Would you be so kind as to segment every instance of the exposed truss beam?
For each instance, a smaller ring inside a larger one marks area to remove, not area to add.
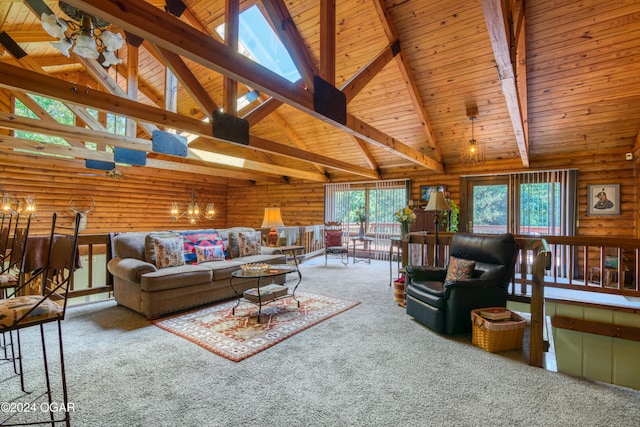
[[[108,132],[103,132],[56,123],[52,124],[39,120],[17,116],[7,113],[0,112],[0,127],[11,129],[27,130],[65,138],[76,138],[109,144],[113,146],[152,153],[151,143],[149,140],[132,137],[116,135]],[[263,173],[282,175],[303,179],[324,182],[329,181],[324,175],[311,172],[300,171],[296,169],[266,164],[231,156],[189,149],[189,159],[218,164],[223,166],[236,165],[241,168]],[[246,172],[237,172],[242,175],[232,176],[235,171],[228,171],[227,177],[237,179],[255,179],[255,175],[250,175]],[[23,144],[27,144],[29,140],[19,139]],[[107,153],[110,157],[109,162],[113,160],[112,153]],[[211,169],[208,173],[218,173]],[[93,152],[96,150],[88,150]]]
[[[5,64],[0,64],[0,73],[3,77],[0,86],[12,89],[16,88],[60,100],[112,112],[141,121],[181,130],[211,139],[211,124],[200,120],[170,112],[160,108],[144,105],[128,99],[107,94],[99,91],[86,90],[77,90],[74,84]],[[349,164],[292,147],[251,136],[249,148],[270,152],[303,161],[321,164],[327,167],[358,175],[376,178],[376,174],[366,168]],[[240,144],[235,144],[241,147],[247,148],[247,146]]]
[[[389,147],[388,142],[392,138],[368,124],[359,121],[359,127],[353,127],[350,121],[345,125],[314,111],[312,94],[300,85],[294,84],[238,53],[221,43],[170,15],[160,11],[142,0],[129,0],[125,8],[119,0],[69,0],[68,3],[86,12],[103,18],[166,49],[190,59],[206,67],[266,93],[331,125],[362,138],[366,141]],[[440,172],[444,171],[442,165],[420,152],[396,140],[393,145],[400,148],[397,154],[417,164]]]
[[[335,86],[335,72],[336,60],[335,56],[336,50],[336,0],[320,0],[320,65],[319,76],[333,86]]]
[[[414,107],[423,125],[426,139],[433,151],[433,155],[438,162],[441,162],[442,156],[432,127],[421,98],[418,92],[417,86],[404,56],[400,50],[400,54],[396,56],[396,61]],[[399,39],[391,22],[385,5],[383,0],[372,0],[388,40],[391,43]]]
[[[399,43],[396,39],[396,41],[385,47],[376,57],[363,67],[353,76],[342,85],[340,89],[346,97],[348,103],[390,62],[396,55],[399,51]]]
[[[520,105],[526,103],[526,99],[521,99],[518,90],[512,60],[510,46],[510,36],[509,25],[507,20],[508,16],[504,9],[502,0],[481,0],[483,11],[489,34],[498,73],[514,133],[523,166],[529,167],[530,163],[529,159],[528,138],[525,132],[524,121]]]

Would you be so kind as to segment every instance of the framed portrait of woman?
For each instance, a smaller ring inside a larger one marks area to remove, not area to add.
[[[587,186],[587,215],[591,216],[612,215],[620,215],[620,184],[595,184]]]

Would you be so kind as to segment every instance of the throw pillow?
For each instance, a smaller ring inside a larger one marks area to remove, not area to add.
[[[342,231],[340,230],[327,230],[325,236],[325,241],[326,247],[338,247],[343,246],[342,235]]]
[[[250,233],[238,232],[239,252],[239,256],[260,255],[261,253],[261,231],[257,231]]]
[[[221,245],[217,245],[215,246],[195,246],[195,251],[197,258],[197,262],[199,263],[207,261],[224,261],[225,259],[224,247]]]
[[[467,279],[471,279],[475,266],[475,261],[461,259],[454,257],[450,257],[444,284],[448,284],[454,282],[458,280]]]
[[[179,237],[163,238],[153,238],[155,255],[156,257],[156,265],[159,269],[168,267],[184,265],[185,263],[182,237],[178,236]]]
[[[231,230],[228,234],[228,250],[230,258],[236,258],[240,256],[239,253],[239,241],[238,232],[232,231]]]
[[[146,262],[156,265],[156,258],[154,245],[153,238],[171,238],[180,237],[178,233],[166,231],[164,232],[156,232],[150,233],[145,236],[145,258]]]
[[[195,249],[196,246],[215,246],[224,244],[218,231],[214,229],[206,229],[202,230],[191,230],[178,233],[183,237],[185,262],[189,263],[197,260],[197,257]]]

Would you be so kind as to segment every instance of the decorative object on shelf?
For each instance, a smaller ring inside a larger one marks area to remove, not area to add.
[[[587,215],[591,216],[612,215],[620,215],[620,184],[600,184],[596,185],[588,185],[587,198]]]
[[[283,227],[284,225],[279,207],[273,207],[271,208],[265,208],[263,221],[262,228],[270,228],[268,235],[269,242],[269,246],[273,247],[277,246],[278,233],[276,227]]]
[[[199,219],[203,218],[211,221],[215,219],[215,207],[213,203],[207,204],[204,212],[201,212],[200,208],[196,200],[195,189],[193,189],[191,195],[191,199],[188,203],[187,209],[182,213],[180,206],[177,202],[172,203],[170,214],[170,219],[174,221],[186,215],[191,224],[196,224]]]
[[[409,228],[412,223],[416,220],[416,215],[411,208],[407,207],[402,208],[394,213],[394,220],[400,223],[400,227],[401,231],[400,235],[402,237],[409,232]]]
[[[100,18],[88,14],[64,2],[59,2],[60,9],[71,19],[67,20],[52,14],[42,13],[41,17],[42,27],[49,35],[59,40],[51,44],[64,55],[69,57],[69,49],[73,47],[72,51],[83,58],[98,59],[102,53],[103,58],[102,65],[107,68],[111,65],[119,64],[123,61],[116,57],[114,52],[124,45],[125,41],[120,33],[114,33],[104,29],[111,24]],[[67,30],[71,31],[70,36],[66,35]]]
[[[466,146],[461,153],[461,161],[468,163],[484,163],[485,159],[485,154],[484,143],[475,139],[475,131],[474,124],[478,117],[479,116],[477,107],[472,107],[467,109],[467,116],[471,121],[471,138]]]
[[[445,198],[444,193],[437,191],[433,191],[430,198],[429,202],[424,210],[427,211],[431,211],[435,212],[435,218],[434,222],[435,226],[435,236],[434,265],[437,266],[439,265],[438,254],[438,237],[440,218],[440,212],[450,210],[450,207]]]
[[[355,216],[356,220],[359,224],[359,232],[358,237],[363,239],[366,235],[365,229],[365,225],[368,219],[368,213],[364,205],[361,205],[355,212]]]
[[[80,215],[80,219],[78,225],[78,232],[81,232],[85,230],[87,225],[87,216],[95,207],[95,201],[92,195],[91,198],[91,204],[85,209],[80,209],[75,206],[71,195],[69,202],[71,210],[75,213]]]

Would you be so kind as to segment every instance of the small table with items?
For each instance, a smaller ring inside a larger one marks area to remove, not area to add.
[[[372,248],[372,243],[375,239],[371,237],[355,237],[351,239],[353,246],[353,265],[357,262],[365,262],[370,264],[371,260]],[[366,258],[356,259],[356,243],[362,243],[362,250],[367,251],[369,256]]]
[[[230,284],[234,292],[239,298],[236,305],[232,308],[232,314],[235,315],[235,308],[242,302],[248,302],[259,306],[257,320],[259,324],[260,320],[262,306],[282,298],[291,297],[297,302],[299,308],[301,303],[295,298],[295,292],[301,281],[301,275],[297,266],[293,266],[286,264],[277,264],[275,265],[268,265],[263,268],[254,268],[250,265],[246,268],[235,271],[231,273]],[[274,284],[262,285],[262,279],[284,275],[294,272],[298,272],[298,281],[293,289],[292,294],[288,294],[288,287],[281,285]],[[258,280],[255,288],[248,289],[241,294],[236,289],[233,285],[233,278],[250,278]]]

